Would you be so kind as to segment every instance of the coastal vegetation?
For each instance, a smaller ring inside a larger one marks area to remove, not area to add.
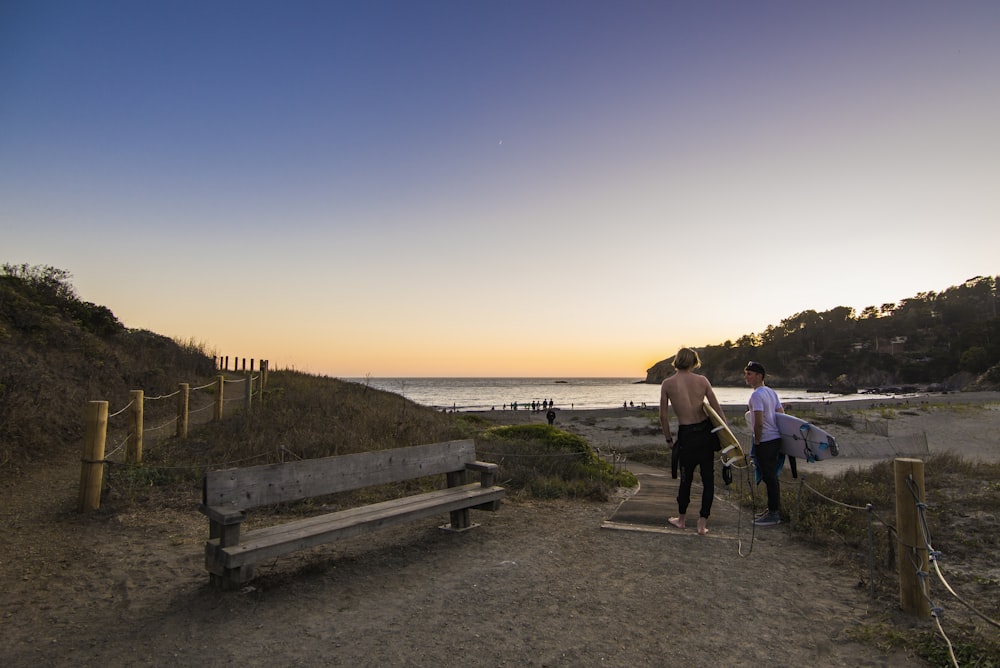
[[[817,390],[850,393],[862,389],[897,390],[910,385],[946,390],[991,390],[1000,388],[1000,317],[998,313],[1000,277],[978,277],[939,292],[924,292],[898,302],[866,307],[858,315],[853,308],[841,306],[822,312],[808,310],[793,315],[759,333],[744,334],[736,339],[698,348],[705,369],[710,369],[713,384],[743,386],[742,369],[749,360],[760,361],[768,370],[768,382],[775,386],[813,388]],[[667,358],[647,370],[647,382],[658,384],[673,371]]]
[[[111,466],[108,487],[127,497],[152,484],[195,484],[202,470],[234,462],[269,463],[284,455],[311,458],[460,438],[476,438],[479,449],[505,465],[502,484],[515,495],[606,500],[618,486],[635,486],[635,478],[626,472],[615,472],[581,438],[547,425],[500,428],[467,416],[448,415],[416,404],[396,394],[355,383],[290,371],[271,371],[260,406],[248,415],[202,425],[186,440],[167,439],[146,451],[142,470]],[[171,394],[181,382],[202,385],[216,377],[215,362],[202,345],[174,340],[147,331],[126,329],[108,309],[79,299],[66,272],[52,267],[3,265],[0,274],[0,370],[0,470],[10,472],[26,462],[62,459],[82,442],[86,402],[97,398],[127,404],[130,389],[142,389],[150,396]]]
[[[799,478],[781,485],[784,522],[795,537],[826,552],[835,568],[855,575],[858,585],[872,595],[871,620],[853,631],[853,637],[883,649],[908,648],[934,666],[953,666],[948,647],[934,626],[913,624],[898,614],[898,541],[895,524],[896,488],[892,461],[886,460],[865,468],[849,469],[837,475],[806,475],[799,464]],[[961,601],[949,595],[932,565],[929,575],[933,609],[938,604],[958,666],[1000,666],[1000,633],[964,606],[971,606],[993,620],[1000,620],[1000,600],[995,596],[1000,583],[994,557],[1000,545],[1000,463],[972,462],[950,452],[925,456],[926,525],[949,585],[961,593]],[[751,482],[752,470],[744,467],[733,469],[732,495],[748,519],[764,503],[763,492]],[[670,450],[659,446],[628,451],[630,460],[666,469],[670,468]],[[858,423],[847,406],[832,414],[814,412],[807,417],[815,424],[836,425],[841,434]],[[952,402],[945,405],[924,404],[918,411],[946,410],[955,420],[983,407]],[[883,419],[894,419],[899,411],[889,406],[881,409]]]
[[[211,466],[274,462],[280,456],[317,457],[456,438],[475,438],[480,458],[501,464],[500,483],[509,489],[508,500],[551,499],[608,500],[617,488],[636,485],[630,472],[612,469],[584,439],[546,424],[499,426],[480,416],[436,411],[365,385],[290,371],[272,371],[258,409],[199,426],[186,440],[167,438],[148,447],[141,467],[108,466],[104,511],[121,514],[197,502],[200,473]],[[14,487],[19,468],[29,463],[56,464],[79,456],[86,402],[97,397],[125,403],[130,389],[167,394],[181,382],[208,382],[216,373],[212,357],[197,343],[172,340],[147,331],[126,329],[108,309],[78,299],[66,273],[53,268],[4,265],[0,280],[0,476]],[[801,499],[795,486],[784,486],[784,504],[797,537],[822,547],[840,568],[857,573],[859,586],[874,586],[879,620],[856,629],[858,638],[879,647],[907,645],[934,665],[949,665],[941,640],[927,626],[916,628],[893,614],[895,542],[892,532],[892,472],[888,465],[878,465],[869,471],[808,480],[817,492],[851,505],[873,504],[879,518],[870,534],[869,516]],[[1000,613],[995,594],[998,582],[989,558],[999,548],[1000,465],[975,464],[948,455],[928,462],[936,474],[927,480],[928,495],[937,500],[927,516],[936,547],[945,548],[967,567],[953,579],[973,604],[995,619]],[[982,375],[995,367],[996,315],[968,336],[959,324],[979,316],[957,306],[954,313],[947,311],[955,344],[967,353],[978,342],[985,355],[950,355],[954,368],[927,362],[945,377],[954,377],[964,365]],[[775,368],[792,368],[791,342],[812,351],[833,349],[799,340],[820,330],[786,324],[783,334],[765,337],[783,346],[765,349],[765,339],[708,349],[708,354],[733,355],[732,368],[745,364],[748,352]],[[973,622],[964,622],[950,637],[961,665],[1000,666],[1000,642]],[[980,280],[958,288],[940,303],[975,303],[988,314],[993,307]],[[631,458],[670,468],[662,452],[633,453]],[[945,350],[928,332],[919,339],[932,350]],[[895,372],[920,365],[903,355]],[[875,560],[871,570],[866,556],[874,541]],[[822,354],[809,373],[824,369]],[[994,282],[989,279],[989,296],[995,299]],[[749,495],[741,503],[753,506]]]

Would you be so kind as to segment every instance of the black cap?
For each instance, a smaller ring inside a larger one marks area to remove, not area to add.
[[[763,376],[766,374],[765,369],[763,365],[757,362],[752,361],[747,364],[745,370],[761,374]]]

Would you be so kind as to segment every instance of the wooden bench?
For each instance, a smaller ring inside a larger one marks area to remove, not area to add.
[[[254,564],[312,546],[448,512],[451,524],[441,527],[460,532],[472,527],[469,509],[497,510],[505,489],[494,484],[498,465],[476,461],[473,440],[461,440],[284,463],[206,472],[203,481],[203,499],[199,510],[209,517],[210,530],[205,549],[206,565],[212,584],[224,589],[235,589],[252,578]],[[241,533],[241,525],[251,509],[446,473],[447,487],[391,500],[316,516]],[[479,482],[467,482],[469,471],[480,473]]]

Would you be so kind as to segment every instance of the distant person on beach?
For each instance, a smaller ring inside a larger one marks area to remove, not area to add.
[[[677,499],[679,516],[669,518],[670,525],[684,530],[695,468],[699,468],[703,488],[697,530],[700,535],[708,534],[707,521],[710,515],[714,493],[714,466],[715,452],[720,449],[719,441],[702,406],[705,399],[722,416],[723,411],[708,379],[694,371],[702,366],[697,352],[689,348],[681,348],[671,362],[676,372],[662,382],[659,409],[661,426],[667,442],[672,448],[673,477],[677,477],[678,467],[680,472],[680,482]],[[678,431],[676,444],[671,433],[668,410],[671,405],[677,417]]]
[[[750,361],[744,369],[745,382],[753,388],[749,401],[749,406],[753,419],[752,431],[753,443],[751,454],[754,459],[762,481],[766,485],[768,510],[753,521],[756,526],[773,526],[781,523],[780,502],[780,484],[778,478],[778,464],[780,455],[781,437],[776,422],[775,414],[785,412],[776,392],[764,383],[766,371],[761,363]]]
[[[549,425],[553,425],[555,420],[556,415],[555,410],[549,409],[546,414],[547,420]]]

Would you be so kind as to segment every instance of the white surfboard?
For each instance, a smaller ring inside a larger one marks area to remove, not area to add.
[[[839,452],[835,437],[828,432],[802,419],[783,413],[776,413],[776,423],[781,435],[782,444],[780,452],[789,456],[803,459],[809,462],[813,462],[837,456]],[[748,425],[753,429],[753,417],[751,411],[747,411],[745,417]]]

